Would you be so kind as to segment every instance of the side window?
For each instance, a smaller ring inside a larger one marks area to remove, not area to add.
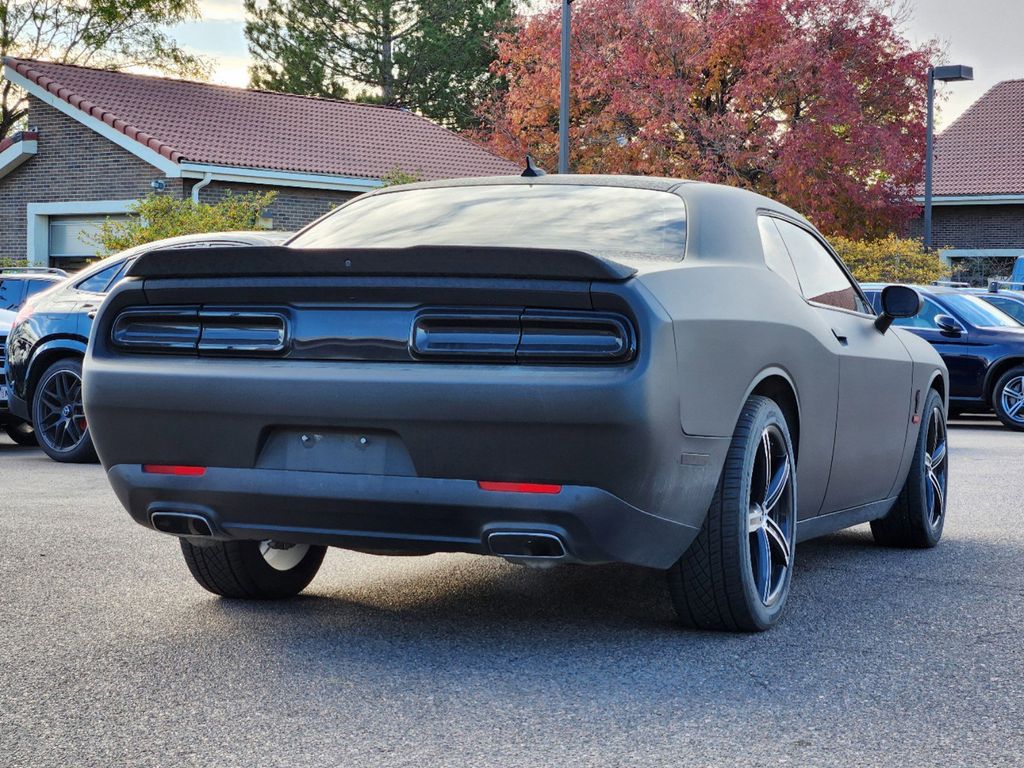
[[[6,309],[11,310],[15,309],[20,305],[23,291],[24,281],[14,280],[6,280],[0,279],[0,309]]]
[[[801,288],[795,268],[773,218],[768,216],[758,215],[758,226],[766,263],[768,267],[789,282],[799,294]]]
[[[114,276],[123,265],[123,262],[117,262],[95,273],[76,285],[76,288],[81,291],[95,293],[103,293]]]
[[[992,296],[984,298],[988,302],[1020,322],[1024,323],[1024,304],[1015,300]]]
[[[922,304],[922,308],[920,312],[913,317],[907,318],[896,318],[893,324],[902,327],[925,329],[933,329],[937,328],[934,322],[935,315],[949,314],[933,301],[924,297]]]
[[[858,312],[871,313],[853,285],[830,252],[807,230],[784,220],[776,220],[776,224],[792,258],[805,298],[819,304]]]

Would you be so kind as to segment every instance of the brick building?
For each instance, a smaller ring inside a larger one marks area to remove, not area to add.
[[[990,276],[1008,275],[1013,259],[1024,254],[1024,79],[999,82],[936,138],[933,175],[933,242],[953,264],[957,276],[978,279]],[[921,222],[917,220],[912,235],[921,236]]]
[[[27,257],[32,265],[71,264],[92,253],[83,238],[106,218],[123,216],[133,201],[152,192],[212,202],[231,192],[276,190],[277,198],[265,213],[266,224],[280,230],[296,230],[344,200],[381,185],[381,178],[397,169],[427,179],[518,173],[518,167],[460,136],[410,112],[394,108],[257,91],[12,58],[4,60],[4,76],[29,94],[28,130],[0,142],[0,256]]]

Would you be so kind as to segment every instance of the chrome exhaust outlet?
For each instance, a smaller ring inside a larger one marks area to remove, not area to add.
[[[506,532],[492,532],[487,539],[489,549],[495,555],[515,560],[535,560],[552,561],[565,558],[567,553],[561,538],[554,534],[539,532]]]
[[[150,518],[152,526],[157,530],[172,535],[184,537],[211,537],[213,533],[209,521],[203,516],[192,513],[168,512],[161,511],[152,513]]]

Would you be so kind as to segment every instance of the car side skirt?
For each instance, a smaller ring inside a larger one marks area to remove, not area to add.
[[[812,518],[798,521],[797,528],[797,541],[805,541],[883,517],[889,512],[898,498],[894,497],[848,509],[822,515]]]

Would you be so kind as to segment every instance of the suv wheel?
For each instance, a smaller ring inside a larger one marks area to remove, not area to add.
[[[33,394],[32,409],[33,422],[40,447],[55,461],[67,463],[86,463],[95,462],[97,458],[89,433],[82,402],[82,362],[76,359],[66,358],[54,363],[42,374]]]
[[[994,387],[992,395],[992,405],[997,416],[1004,425],[1012,429],[1024,431],[1024,367],[1017,367],[1008,371],[1001,376]]]
[[[289,544],[270,541],[235,540],[231,541],[203,541],[195,544],[183,538],[180,543],[187,566],[195,580],[209,592],[228,598],[263,599],[279,599],[291,597],[299,593],[312,581],[319,569],[326,553],[326,547],[303,544]]]
[[[674,606],[683,624],[697,628],[739,631],[763,631],[774,625],[781,616],[789,591],[795,552],[796,514],[796,471],[791,438],[785,416],[777,404],[766,397],[751,396],[741,413],[712,504],[697,538],[680,560],[667,573]]]

